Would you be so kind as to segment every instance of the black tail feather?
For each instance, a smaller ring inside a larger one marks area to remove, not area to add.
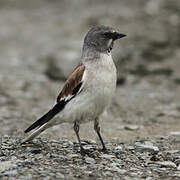
[[[33,123],[30,127],[29,127],[23,132],[27,133],[36,128],[37,127],[39,127],[46,123],[50,120],[63,109],[68,101],[62,100],[59,102],[49,111],[39,119]]]

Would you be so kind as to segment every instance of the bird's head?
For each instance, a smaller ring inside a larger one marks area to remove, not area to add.
[[[88,32],[85,37],[84,42],[84,48],[93,48],[98,51],[101,52],[105,52],[109,51],[110,52],[112,50],[114,43],[116,40],[126,36],[127,35],[123,34],[116,30],[111,27],[102,25],[98,25],[93,27],[92,27]]]

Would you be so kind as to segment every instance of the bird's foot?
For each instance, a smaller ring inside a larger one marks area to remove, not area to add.
[[[104,152],[102,153],[108,154],[108,151],[106,147],[103,147],[100,151],[100,152]]]
[[[92,152],[83,148],[82,146],[80,149],[80,153],[83,158],[85,155],[90,156]]]

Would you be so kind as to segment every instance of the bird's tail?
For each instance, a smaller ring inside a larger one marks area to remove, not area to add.
[[[25,143],[32,140],[41,133],[45,130],[51,126],[48,122],[44,124],[36,130],[21,142],[21,144]]]
[[[50,120],[56,116],[65,106],[68,101],[65,101],[63,100],[59,102],[53,106],[53,108],[40,118],[36,121],[29,127],[23,132],[27,133],[34,129],[38,127],[38,129],[32,133],[32,134],[22,141],[22,143],[24,143],[33,139],[46,129],[50,127],[51,125],[51,124]]]
[[[34,129],[38,127],[40,127],[51,120],[55,115],[56,117],[56,113],[57,114],[64,108],[65,104],[65,103],[66,102],[62,101],[60,102],[55,105],[54,106],[51,110],[50,110],[44,115],[36,121],[29,127],[23,132],[27,133]]]

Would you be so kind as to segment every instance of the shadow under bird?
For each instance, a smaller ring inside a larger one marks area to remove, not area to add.
[[[74,130],[76,134],[80,147],[80,151],[83,156],[85,151],[81,143],[79,135],[79,130],[80,124],[86,122],[90,121],[94,121],[94,128],[102,144],[103,149],[101,150],[106,151],[106,148],[100,133],[99,117],[103,112],[105,108],[111,100],[116,88],[116,83],[117,79],[116,70],[111,54],[111,51],[113,47],[114,41],[121,38],[126,36],[118,31],[111,27],[102,25],[98,25],[91,28],[88,32],[85,37],[83,46],[81,62],[74,70],[65,83],[60,93],[57,98],[55,105],[44,115],[24,131],[27,133],[36,128],[37,128],[34,132],[21,142],[24,143],[30,141],[40,134],[42,132],[48,128],[62,123],[74,123]]]

